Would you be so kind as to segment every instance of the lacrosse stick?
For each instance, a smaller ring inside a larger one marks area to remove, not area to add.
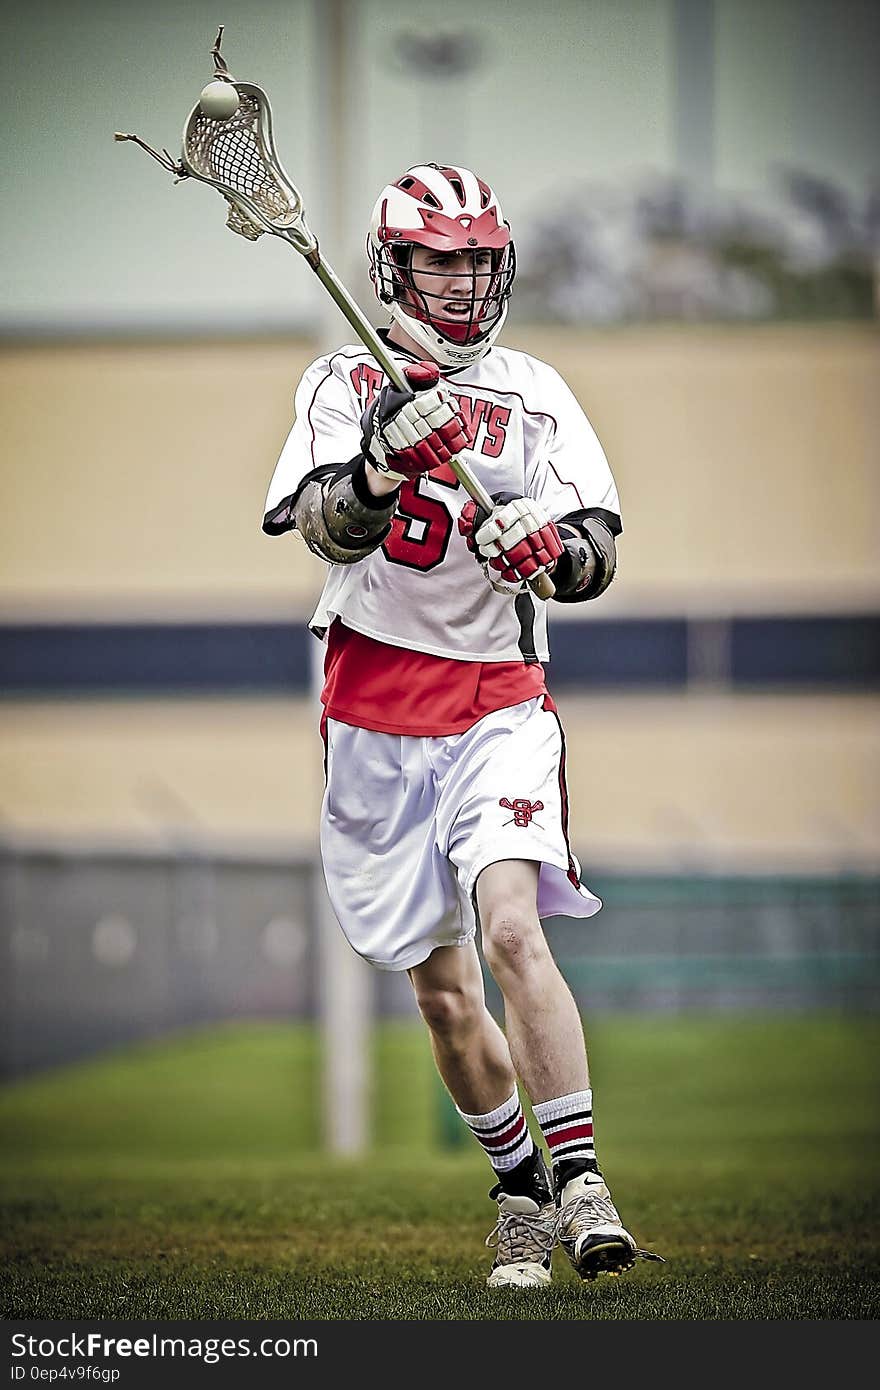
[[[217,189],[230,205],[226,223],[232,231],[254,241],[267,232],[288,242],[306,261],[397,390],[410,394],[410,385],[377,333],[320,252],[318,244],[306,221],[301,195],[285,171],[275,149],[270,102],[260,86],[234,80],[220,52],[223,29],[221,25],[213,48],[214,80],[231,84],[238,96],[238,107],[230,117],[221,120],[206,113],[198,102],[184,124],[181,159],[175,162],[166,149],[159,153],[135,135],[115,133],[116,141],[134,141],[180,180],[191,176]],[[449,465],[466,492],[488,513],[496,504],[462,458],[453,457]],[[549,574],[543,573],[529,580],[529,586],[542,599],[551,598],[555,590]]]

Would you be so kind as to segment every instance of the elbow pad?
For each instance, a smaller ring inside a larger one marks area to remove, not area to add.
[[[329,563],[338,564],[354,563],[376,550],[388,534],[398,498],[398,491],[378,499],[370,493],[366,481],[364,459],[360,456],[347,464],[319,469],[307,476],[294,495],[286,499],[264,518],[263,529],[271,535],[295,528],[302,536],[309,549]]]
[[[576,517],[567,517],[556,523],[565,548],[551,575],[556,589],[555,598],[562,602],[578,602],[597,597],[610,585],[616,570],[616,549],[615,536],[608,522],[594,515],[580,514]]]

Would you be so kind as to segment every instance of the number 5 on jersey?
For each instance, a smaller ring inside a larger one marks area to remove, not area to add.
[[[391,531],[382,546],[383,553],[389,562],[425,572],[441,564],[446,555],[453,528],[453,517],[442,501],[424,494],[420,490],[424,482],[421,477],[413,482],[406,482],[402,485],[396,511],[391,523]],[[430,481],[455,490],[460,486],[452,471],[445,467],[430,473]]]

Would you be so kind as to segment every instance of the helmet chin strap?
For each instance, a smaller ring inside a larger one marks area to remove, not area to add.
[[[496,323],[479,342],[457,343],[446,338],[425,322],[407,313],[400,302],[396,301],[388,307],[392,317],[409,337],[439,365],[452,368],[469,366],[480,360],[492,346],[499,335],[506,319],[508,305],[504,303]]]

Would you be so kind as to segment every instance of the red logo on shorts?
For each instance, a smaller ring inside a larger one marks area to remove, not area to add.
[[[512,802],[505,797],[499,800],[499,806],[514,812],[514,816],[503,824],[513,823],[522,828],[528,827],[532,820],[535,812],[544,810],[543,802],[539,801],[533,803],[527,798],[515,798]]]

